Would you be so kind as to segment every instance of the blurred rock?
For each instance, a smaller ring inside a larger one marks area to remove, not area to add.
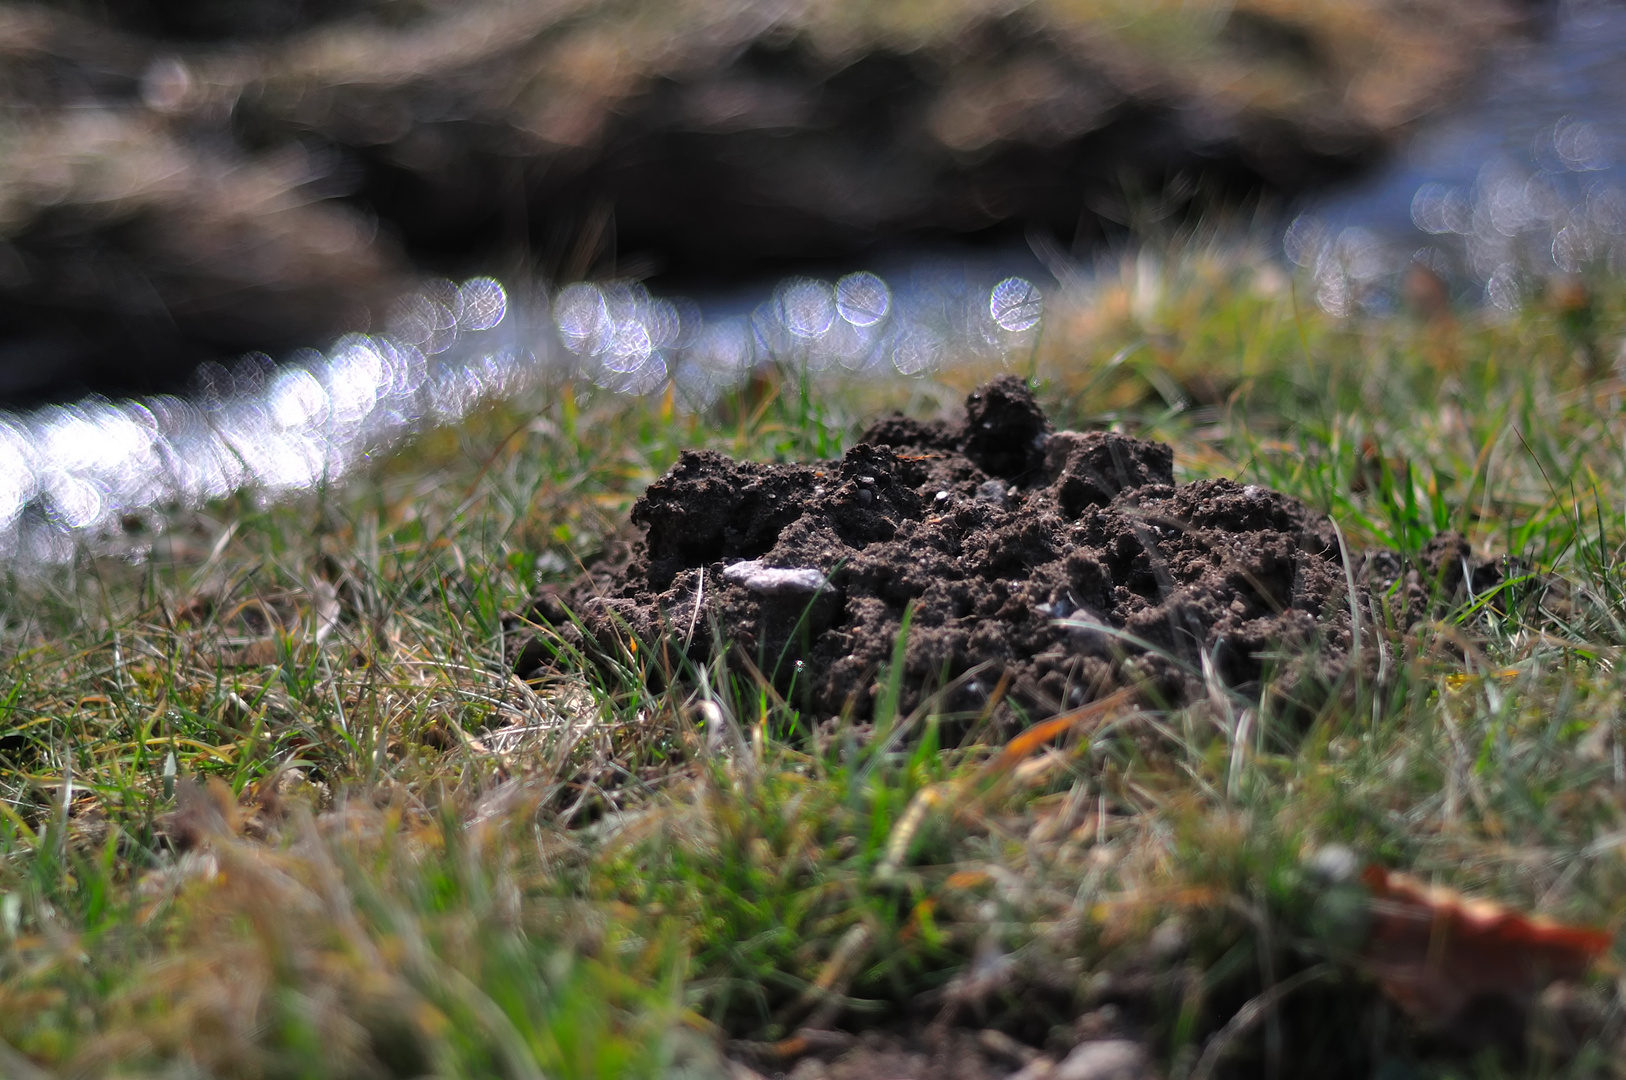
[[[251,161],[231,162],[177,139],[141,112],[87,109],[49,116],[7,132],[11,153],[0,158],[0,397],[14,399],[59,388],[144,389],[173,381],[206,360],[231,360],[250,348],[278,352],[319,344],[345,329],[363,329],[405,285],[404,267],[361,214],[303,193],[314,171],[297,146]]]
[[[181,122],[158,108],[186,91],[186,70],[152,45],[46,9],[0,7],[0,295],[0,400],[144,390],[173,384],[206,360],[231,361],[250,349],[278,353],[323,343],[344,330],[366,328],[411,279],[405,261],[367,213],[326,197],[336,158],[292,140],[252,154],[230,137],[228,109],[208,122]]]
[[[1108,229],[1164,219],[1199,197],[1298,190],[1371,160],[1464,86],[1491,50],[1525,25],[1519,0],[1370,0],[1357,4],[963,0],[834,4],[792,0],[356,0],[333,5],[282,1],[127,5],[103,23],[40,6],[0,6],[0,396],[42,391],[70,383],[147,382],[212,357],[314,344],[368,321],[413,265],[452,271],[505,263],[569,278],[639,265],[681,275],[743,274],[774,260],[851,256],[882,237],[1034,226],[1080,244]]]

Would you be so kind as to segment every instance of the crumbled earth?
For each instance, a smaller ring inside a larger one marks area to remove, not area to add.
[[[594,655],[624,656],[629,635],[642,643],[652,676],[678,669],[681,655],[700,662],[724,644],[736,646],[798,706],[821,718],[847,711],[866,718],[909,612],[901,703],[908,710],[936,691],[942,712],[976,714],[995,700],[998,719],[1056,713],[1128,685],[1149,703],[1174,706],[1200,699],[1222,685],[1255,697],[1266,682],[1287,699],[1314,700],[1345,673],[1352,646],[1351,580],[1362,600],[1362,626],[1410,625],[1441,600],[1494,588],[1503,579],[1497,564],[1476,560],[1460,535],[1436,536],[1413,563],[1387,551],[1345,553],[1331,520],[1285,494],[1220,478],[1176,485],[1170,447],[1109,432],[1054,431],[1021,380],[1007,375],[970,394],[963,423],[919,422],[896,414],[877,423],[840,460],[802,464],[741,463],[711,451],[689,451],[635,503],[630,516],[642,537],[563,592],[538,597],[529,618],[552,628],[519,649],[515,667],[524,676],[543,668],[559,638]]]

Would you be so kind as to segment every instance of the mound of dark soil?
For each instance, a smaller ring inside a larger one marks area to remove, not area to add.
[[[530,616],[579,648],[622,656],[629,634],[644,643],[650,663],[674,668],[680,652],[701,661],[723,642],[739,646],[798,705],[822,717],[853,707],[863,717],[912,607],[904,664],[904,707],[946,686],[948,710],[979,710],[999,683],[1029,714],[1059,712],[1127,684],[1154,703],[1180,704],[1209,693],[1214,681],[1255,694],[1268,672],[1279,692],[1313,694],[1339,678],[1351,650],[1351,578],[1364,605],[1367,633],[1378,624],[1373,597],[1386,595],[1391,619],[1406,624],[1467,585],[1478,594],[1501,581],[1496,565],[1475,561],[1460,536],[1438,536],[1413,565],[1388,552],[1344,553],[1331,521],[1282,493],[1221,479],[1176,485],[1170,447],[1111,433],[1055,432],[1021,381],[1007,375],[970,395],[962,425],[884,418],[838,461],[798,464],[741,463],[713,452],[688,452],[635,503],[631,516],[643,537],[566,592],[538,598]],[[535,638],[519,651],[516,667],[523,676],[537,672],[552,652]]]

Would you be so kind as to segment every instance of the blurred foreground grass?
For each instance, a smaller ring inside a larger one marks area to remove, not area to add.
[[[1559,581],[1503,613],[1479,602],[1410,633],[1375,627],[1381,676],[1336,697],[1306,725],[1222,698],[1167,715],[1102,705],[1051,742],[945,745],[931,716],[878,715],[814,730],[746,672],[715,661],[693,685],[659,690],[579,664],[528,685],[507,674],[504,619],[542,583],[568,580],[618,527],[633,496],[690,445],[784,460],[838,454],[876,412],[947,410],[989,372],[952,368],[931,379],[800,386],[791,372],[763,378],[699,413],[566,385],[427,436],[356,481],[296,504],[258,508],[248,497],[178,518],[144,563],[89,559],[53,578],[11,580],[4,597],[0,719],[0,1073],[7,1076],[476,1077],[727,1075],[724,1051],[772,1065],[771,1042],[802,1028],[962,1022],[1061,1053],[1080,1036],[1075,1020],[1110,1008],[1176,1074],[1614,1075],[1621,1004],[1608,972],[1580,991],[1597,1019],[1577,1045],[1538,1030],[1526,1060],[1434,1056],[1346,959],[1318,911],[1306,859],[1327,845],[1535,911],[1616,927],[1626,909],[1626,759],[1617,658],[1626,638],[1619,556],[1626,489],[1621,376],[1609,365],[1626,319],[1626,287],[1611,278],[1574,284],[1512,318],[1447,312],[1339,322],[1304,302],[1282,270],[1237,248],[1197,242],[1132,256],[1053,308],[1030,364],[1057,426],[1110,425],[1173,443],[1182,480],[1221,475],[1283,489],[1330,513],[1352,541],[1412,551],[1450,527]],[[1331,960],[1316,982],[1244,1024],[1225,1026],[1255,994]]]

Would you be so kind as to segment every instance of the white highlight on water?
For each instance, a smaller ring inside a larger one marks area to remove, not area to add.
[[[383,333],[347,335],[324,352],[311,350],[277,364],[260,354],[199,370],[195,393],[116,401],[100,398],[0,415],[0,558],[19,565],[70,561],[86,545],[119,538],[136,522],[172,508],[194,507],[245,489],[268,501],[340,479],[374,456],[427,427],[457,422],[480,403],[516,394],[547,379],[587,378],[610,390],[637,395],[671,390],[684,406],[700,409],[765,365],[779,365],[805,376],[832,369],[868,376],[921,376],[939,365],[952,343],[958,356],[998,359],[1029,350],[1039,322],[1039,293],[1022,279],[1006,279],[992,292],[963,273],[929,277],[898,294],[876,274],[859,271],[832,283],[808,278],[786,280],[751,313],[707,320],[692,302],[654,297],[637,282],[578,283],[552,295],[514,296],[495,278],[432,282],[398,302]]]

